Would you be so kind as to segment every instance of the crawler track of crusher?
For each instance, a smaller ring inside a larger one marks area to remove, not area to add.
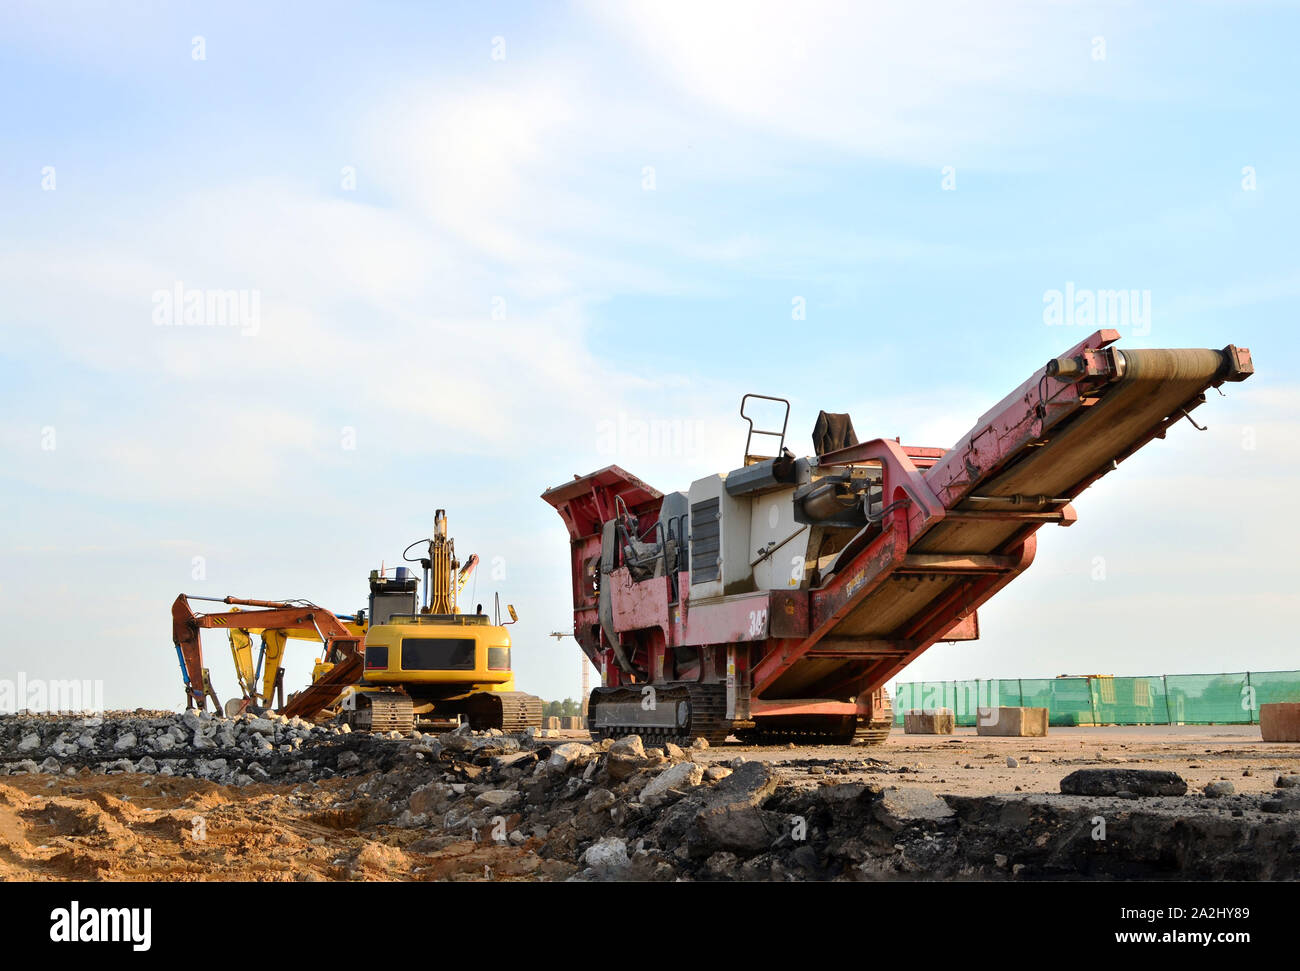
[[[481,692],[470,697],[466,705],[466,713],[471,729],[478,730],[497,728],[508,734],[521,732],[527,728],[541,728],[544,703],[541,698],[523,692]]]
[[[726,717],[726,685],[693,683],[655,684],[653,696],[646,694],[644,685],[593,689],[588,708],[591,734],[594,740],[611,739],[637,733],[647,745],[669,742],[687,746],[700,736],[713,745],[722,743],[733,730],[734,723]]]

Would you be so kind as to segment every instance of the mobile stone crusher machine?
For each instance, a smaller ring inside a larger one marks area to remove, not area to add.
[[[1117,331],[1101,330],[1049,362],[981,418],[950,450],[914,447],[881,438],[859,444],[847,415],[820,415],[814,435],[816,456],[796,459],[784,446],[786,432],[756,429],[751,418],[743,467],[696,480],[686,492],[663,494],[614,465],[545,491],[570,534],[575,638],[604,677],[589,699],[589,724],[596,739],[635,733],[654,741],[721,740],[733,733],[745,742],[881,743],[894,720],[885,684],[934,643],[978,638],[977,608],[1031,565],[1041,525],[1074,523],[1072,499],[1138,449],[1165,433],[1205,401],[1206,390],[1246,379],[1254,370],[1247,348],[1119,350]],[[779,439],[775,457],[750,454],[756,434]]]

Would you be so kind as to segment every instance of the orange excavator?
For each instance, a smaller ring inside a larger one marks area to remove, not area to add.
[[[305,601],[294,603],[234,598],[207,598],[180,594],[172,606],[173,638],[185,685],[187,708],[205,709],[209,697],[219,713],[222,709],[203,661],[200,633],[202,629],[245,630],[314,631],[323,643],[323,672],[308,687],[292,696],[280,712],[287,717],[310,718],[332,704],[344,690],[360,679],[364,664],[361,636],[349,630],[338,616],[326,609]],[[190,603],[194,599],[226,604],[237,608],[230,611],[202,614],[195,613]]]

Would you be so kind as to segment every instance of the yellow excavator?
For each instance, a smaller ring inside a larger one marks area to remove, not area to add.
[[[372,572],[362,680],[339,703],[341,717],[356,730],[379,731],[453,727],[463,719],[475,730],[498,728],[510,733],[541,726],[543,706],[541,698],[514,690],[509,626],[518,620],[513,605],[507,608],[511,619],[503,624],[498,613],[491,621],[479,605],[474,615],[460,612],[458,597],[479,560],[473,555],[461,566],[448,533],[445,510],[437,510],[433,537],[408,545],[403,559],[422,565],[425,602],[420,602],[417,578],[406,568],[398,568],[391,579],[379,571]],[[426,544],[425,556],[410,558],[411,548]]]
[[[409,732],[415,728],[450,728],[465,720],[475,729],[499,728],[510,733],[542,725],[542,699],[515,690],[508,627],[518,620],[513,606],[507,607],[511,620],[489,619],[480,605],[474,614],[461,613],[457,600],[479,560],[471,555],[463,565],[457,560],[444,509],[436,511],[433,537],[409,544],[403,558],[423,568],[424,600],[419,595],[420,580],[408,567],[371,571],[369,606],[352,616],[333,614],[313,605],[225,599],[224,603],[275,609],[195,615],[188,605],[189,598],[182,594],[173,609],[174,636],[190,700],[214,699],[198,638],[200,628],[226,628],[242,696],[225,704],[227,715],[277,706],[282,712],[312,718],[328,710],[356,730]],[[289,638],[316,640],[327,648],[313,668],[313,685],[284,699],[282,658]],[[358,658],[349,645],[359,642],[363,661],[359,682],[351,671]],[[255,665],[252,651],[254,635],[261,635],[261,648]],[[412,548],[425,544],[425,556],[409,557]]]

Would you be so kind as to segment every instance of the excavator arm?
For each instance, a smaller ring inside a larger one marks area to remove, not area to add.
[[[335,665],[327,674],[297,696],[282,710],[283,714],[310,717],[329,705],[343,688],[359,679],[363,664],[360,635],[351,630],[334,613],[315,605],[253,600],[228,597],[215,601],[237,608],[230,611],[204,614],[194,613],[190,600],[207,599],[180,594],[172,607],[173,636],[186,692],[187,708],[205,709],[210,696],[219,710],[220,706],[204,666],[200,634],[203,629],[223,629],[229,631],[241,685],[247,690],[254,688],[249,631],[262,631],[272,635],[268,656],[274,644],[282,654],[285,636],[314,633],[324,645],[325,660]],[[267,657],[267,675],[279,669],[279,658]],[[273,676],[269,688],[264,681],[263,696],[268,698],[274,683]]]

